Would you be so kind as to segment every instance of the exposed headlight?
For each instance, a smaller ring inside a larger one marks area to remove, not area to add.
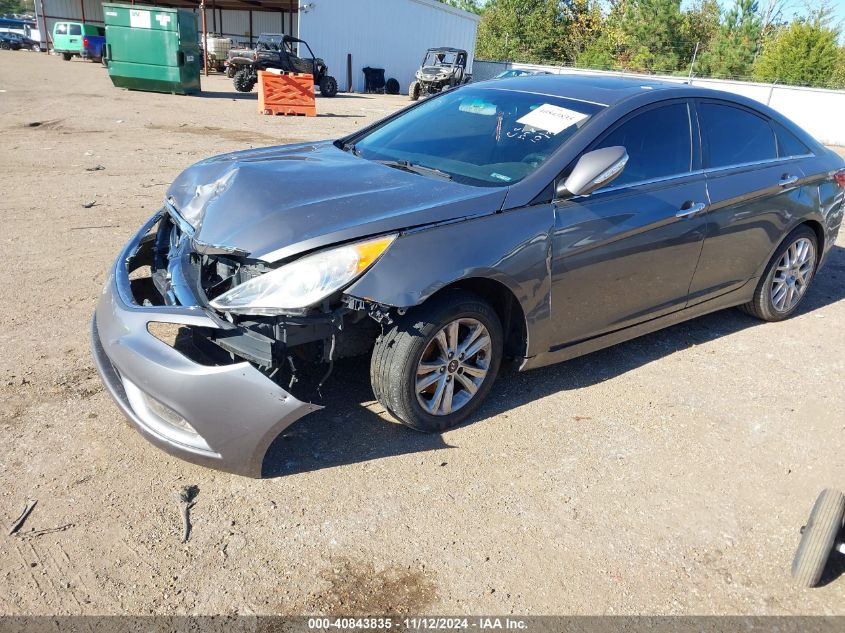
[[[355,279],[374,263],[396,238],[395,234],[333,248],[310,255],[243,283],[221,295],[209,303],[219,311],[244,314],[263,315],[274,315],[303,309],[316,303],[340,289]]]

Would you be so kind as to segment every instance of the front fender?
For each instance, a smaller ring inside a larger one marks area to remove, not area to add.
[[[364,276],[347,289],[346,295],[399,308],[407,308],[421,304],[439,290],[459,281],[474,278],[492,279],[508,288],[519,303],[525,315],[529,342],[528,357],[548,348],[543,348],[550,307],[550,233],[554,218],[550,205],[541,205],[482,217],[443,224],[415,230],[402,234]]]

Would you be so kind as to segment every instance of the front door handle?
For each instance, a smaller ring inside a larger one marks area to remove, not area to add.
[[[788,174],[784,174],[781,178],[779,182],[779,187],[786,187],[792,185],[798,181],[798,177]]]
[[[678,218],[694,216],[696,214],[704,210],[707,205],[703,203],[696,203],[692,201],[687,201],[675,215]]]

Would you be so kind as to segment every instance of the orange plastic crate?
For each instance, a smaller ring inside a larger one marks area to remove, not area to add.
[[[316,111],[313,78],[311,74],[291,73],[277,74],[259,70],[258,75],[259,96],[258,103],[259,113],[271,115],[295,115],[316,116]]]

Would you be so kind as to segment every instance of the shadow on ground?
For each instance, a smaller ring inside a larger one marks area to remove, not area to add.
[[[191,96],[209,99],[220,99],[243,100],[248,100],[250,99],[257,100],[257,93],[253,92],[247,93],[238,92],[210,91],[202,91]]]
[[[450,447],[439,434],[423,434],[386,421],[360,404],[374,399],[369,380],[369,356],[338,362],[332,376],[323,389],[325,409],[305,417],[290,427],[269,449],[264,464],[264,477],[274,477],[412,453],[418,453]],[[621,375],[691,346],[706,343],[754,326],[767,326],[734,308],[705,316],[563,363],[524,373],[503,369],[492,392],[485,403],[468,423],[476,423],[532,401],[555,393],[587,387]],[[845,298],[845,247],[834,246],[825,267],[814,281],[798,314],[813,312]]]

